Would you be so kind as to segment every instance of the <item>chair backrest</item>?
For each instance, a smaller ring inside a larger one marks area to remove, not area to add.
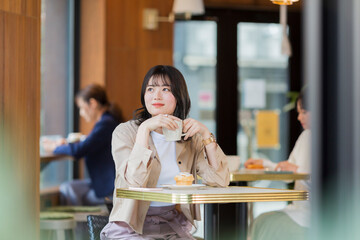
[[[94,215],[88,215],[87,217],[87,221],[88,229],[90,240],[100,240],[100,232],[109,221],[109,217],[108,216]]]

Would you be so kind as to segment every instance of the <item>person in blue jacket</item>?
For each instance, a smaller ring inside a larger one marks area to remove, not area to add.
[[[60,200],[61,204],[70,205],[96,205],[105,203],[105,197],[111,197],[114,189],[115,171],[115,167],[111,151],[111,143],[112,133],[118,124],[122,122],[121,112],[117,105],[109,103],[105,89],[101,86],[96,84],[92,84],[81,90],[76,96],[76,103],[79,108],[80,114],[87,122],[95,122],[95,125],[90,134],[82,141],[71,143],[67,143],[65,139],[55,142],[47,141],[44,145],[45,150],[57,154],[71,155],[77,159],[84,158],[90,179],[79,179],[68,182],[62,183],[60,187]]]

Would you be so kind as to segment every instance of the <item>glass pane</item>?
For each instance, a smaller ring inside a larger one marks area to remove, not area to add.
[[[215,113],[216,95],[215,88],[216,90],[216,67],[216,54],[217,50],[216,45],[216,23],[209,21],[188,21],[184,22],[175,22],[174,45],[174,66],[180,70],[184,76],[186,80],[191,100],[191,106],[190,117],[198,120],[205,124],[209,129],[212,132],[216,134]]]
[[[191,106],[190,117],[198,120],[205,124],[209,129],[212,132],[216,135],[215,109],[216,99],[216,68],[217,46],[217,26],[215,22],[207,21],[187,21],[185,22],[176,22],[174,29],[174,66],[181,71],[184,76],[187,83],[189,93],[191,100]],[[204,238],[204,232],[203,221],[195,223],[198,225],[194,236]],[[203,206],[201,206],[201,212],[203,216]]]
[[[288,152],[288,112],[282,110],[289,101],[287,96],[288,88],[288,57],[281,55],[281,26],[277,24],[253,23],[238,23],[238,83],[240,107],[239,124],[240,126],[238,134],[238,150],[244,162],[248,157],[265,157],[275,162],[286,160]],[[278,147],[261,148],[257,145],[257,141],[255,131],[255,114],[260,110],[273,110],[279,112],[279,123],[281,127],[279,130],[279,143]]]
[[[70,86],[70,80],[69,65],[72,54],[69,53],[70,23],[70,1],[66,0],[43,0],[41,7],[42,11],[41,32],[41,102],[41,135],[51,136],[52,138],[65,137],[69,131],[70,124],[68,123],[69,115],[72,111],[69,107],[69,102],[73,102],[72,98],[69,92]],[[71,173],[72,163],[68,161],[56,161],[48,164],[41,170],[40,179],[40,188],[56,186],[72,177]]]
[[[242,163],[246,161],[249,157],[258,158],[267,158],[274,162],[282,161],[288,159],[288,123],[289,113],[283,109],[289,101],[287,94],[289,88],[288,83],[289,76],[288,71],[288,57],[281,55],[281,42],[282,30],[280,24],[253,23],[238,23],[238,88],[240,99],[239,119],[238,120],[239,127],[237,145],[238,143],[238,152],[241,156]],[[271,110],[271,114],[279,114],[274,116],[278,116],[278,124],[272,124],[278,126],[278,137],[276,143],[271,147],[259,147],[256,134],[256,117],[258,113],[264,113],[263,110]],[[253,213],[254,217],[265,211],[281,209],[286,205],[286,202],[275,202],[273,203],[258,203],[254,204]],[[253,186],[266,187],[287,188],[286,184],[282,182],[259,181],[251,184]]]

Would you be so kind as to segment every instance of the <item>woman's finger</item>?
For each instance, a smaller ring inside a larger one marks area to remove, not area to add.
[[[167,117],[173,120],[178,121],[183,121],[181,119],[175,116],[171,115],[167,115]]]
[[[161,117],[160,120],[159,125],[160,123],[160,127],[165,127],[169,129],[174,130],[178,128],[179,127],[177,122],[173,118],[167,117],[163,116],[165,117]]]
[[[184,132],[188,132],[188,131],[194,123],[194,120],[190,118],[187,119],[186,118],[183,122],[183,126],[184,124],[183,128]]]
[[[177,122],[182,120],[172,115],[164,114],[162,115],[161,116],[161,120],[165,121],[162,123],[165,123],[169,125],[167,126],[172,126],[168,128],[173,130],[177,129],[179,127]]]
[[[191,127],[186,130],[186,137],[184,138],[185,140],[189,138],[189,137],[193,137],[198,131],[199,133],[199,127],[195,125],[192,125]]]
[[[196,131],[192,129],[191,128],[188,132],[187,130],[184,140],[186,140],[191,137],[193,137],[196,133]]]

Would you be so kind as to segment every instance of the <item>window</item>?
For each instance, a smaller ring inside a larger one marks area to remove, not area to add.
[[[72,19],[73,13],[73,1],[63,0],[43,0],[41,7],[42,11],[41,32],[41,95],[41,136],[48,136],[54,138],[65,137],[67,133],[72,131],[73,121],[73,75],[72,71],[73,61],[72,39],[73,23]],[[62,182],[68,180],[72,177],[72,163],[69,161],[55,161],[46,165],[42,164],[40,179],[40,189],[58,185]]]
[[[288,158],[289,120],[289,111],[282,111],[289,101],[287,94],[289,88],[288,57],[281,54],[281,46],[282,28],[280,24],[270,23],[262,23],[240,22],[238,25],[237,37],[238,73],[238,90],[241,97],[239,107],[239,127],[237,140],[238,148],[238,152],[243,162],[250,157],[257,158],[266,158],[276,162],[284,161]],[[275,113],[277,112],[279,117],[279,145],[276,147],[266,148],[262,148],[257,145],[256,132],[256,112],[264,110],[269,110]],[[268,211],[281,209],[286,206],[286,202],[271,202],[267,203],[253,203],[253,213],[255,217],[264,212]],[[285,183],[281,182],[260,181],[252,183],[252,186],[265,187],[286,188]],[[244,99],[250,94],[249,100]]]
[[[179,69],[184,76],[187,83],[189,93],[191,100],[191,106],[190,117],[200,121],[206,125],[212,133],[216,133],[215,111],[216,99],[216,51],[216,27],[217,27],[215,22],[207,21],[188,21],[184,22],[175,22],[174,49],[174,66]]]
[[[175,23],[174,44],[174,66],[179,69],[184,76],[187,84],[189,93],[191,100],[191,106],[190,117],[200,121],[206,125],[210,131],[216,134],[216,122],[215,118],[216,102],[216,77],[217,39],[217,26],[215,22],[211,21],[188,21],[182,22],[180,21]],[[204,237],[203,226],[203,221],[199,221],[194,236],[200,237]],[[201,212],[204,212],[202,204],[201,206]]]
[[[289,90],[288,81],[288,57],[281,54],[282,28],[280,24],[268,23],[253,23],[242,22],[238,24],[238,89],[241,97],[239,107],[240,114],[239,123],[240,126],[238,134],[238,152],[243,160],[252,157],[259,157],[271,159],[273,161],[282,161],[288,159],[288,142],[289,136],[288,131],[289,113],[282,108],[290,101],[286,94]],[[279,112],[279,122],[281,126],[279,129],[279,146],[271,148],[260,148],[256,145],[255,120],[256,110],[269,110]],[[256,87],[255,91],[251,91],[251,85]],[[250,94],[249,101],[244,98]],[[258,91],[263,87],[264,92]],[[256,98],[252,99],[257,93]]]

